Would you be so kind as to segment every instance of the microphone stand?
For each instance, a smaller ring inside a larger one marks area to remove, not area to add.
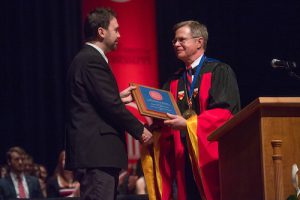
[[[291,62],[287,64],[287,65],[284,69],[287,71],[289,76],[293,78],[295,78],[295,79],[300,81],[300,75],[299,75],[295,72],[292,70],[296,68],[296,64],[295,62]],[[293,64],[289,64],[291,63]]]
[[[300,81],[300,75],[298,75],[295,71],[294,73],[293,69],[296,68],[296,62],[286,61],[281,61],[277,59],[273,59],[271,62],[271,66],[274,68],[283,68],[287,71],[289,76],[296,79]]]
[[[290,76],[300,81],[300,76],[293,71],[291,70],[288,72],[289,76]]]
[[[296,63],[294,62],[287,62],[287,65],[285,69],[288,71],[289,76],[296,79],[300,81],[300,77],[297,73],[292,70],[295,68],[296,68]]]

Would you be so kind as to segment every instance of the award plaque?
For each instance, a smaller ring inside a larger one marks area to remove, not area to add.
[[[176,102],[175,101],[173,95],[168,91],[163,90],[150,87],[137,84],[133,83],[130,83],[130,85],[136,86],[136,89],[131,91],[138,107],[139,111],[142,115],[144,115],[156,118],[165,119],[169,119],[165,113],[169,113],[175,115],[181,115]]]

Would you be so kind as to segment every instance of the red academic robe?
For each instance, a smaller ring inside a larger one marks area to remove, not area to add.
[[[213,200],[221,199],[220,198],[218,159],[218,146],[217,142],[211,142],[207,140],[208,135],[210,134],[233,116],[240,109],[239,94],[237,84],[234,73],[229,66],[223,63],[212,61],[213,62],[206,61],[201,69],[200,74],[197,78],[197,85],[194,95],[193,102],[194,108],[197,114],[187,120],[187,133],[186,133],[188,152],[196,184],[202,199]],[[149,175],[150,183],[149,187],[155,194],[149,193],[149,199],[158,199],[167,200],[172,199],[172,193],[173,181],[175,178],[177,185],[177,196],[178,200],[186,200],[186,189],[184,169],[185,169],[185,149],[181,141],[181,131],[173,130],[167,127],[163,127],[160,132],[156,134],[154,142],[154,150],[146,163],[143,168],[146,168],[152,161],[152,170],[147,170],[155,175]],[[187,109],[186,94],[183,78],[183,72],[179,72],[168,82],[164,88],[170,90],[178,104],[180,110],[183,112]]]

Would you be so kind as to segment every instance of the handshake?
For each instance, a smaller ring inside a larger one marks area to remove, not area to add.
[[[153,136],[151,132],[146,128],[144,128],[143,133],[140,139],[140,141],[142,144],[149,145],[153,143]]]

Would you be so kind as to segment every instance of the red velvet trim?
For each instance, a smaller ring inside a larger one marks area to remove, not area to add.
[[[169,140],[165,137],[161,137],[159,141],[160,148],[159,157],[159,164],[160,172],[162,180],[162,189],[161,187],[162,195],[162,200],[167,200],[171,199],[172,195],[172,183],[174,179],[174,176],[172,171],[172,167],[174,164],[174,152],[173,141]],[[162,130],[161,135],[162,133],[162,135],[168,131],[169,130]]]
[[[211,81],[212,73],[211,72],[203,74],[199,90],[200,109],[200,113],[206,110],[208,102],[209,92],[209,91],[211,87]]]
[[[177,187],[177,196],[178,200],[185,200],[186,198],[186,187],[184,174],[185,164],[184,148],[181,142],[180,135],[180,131],[175,130],[168,128],[164,128],[162,134],[163,135],[165,135],[164,137],[166,140],[166,135],[173,137],[173,142],[172,142],[174,146],[170,148],[174,149],[173,155],[174,159],[168,167],[170,167],[172,180],[176,177]],[[177,102],[177,100],[178,80],[175,80],[170,83],[170,90],[173,95],[176,102]],[[164,185],[163,194],[163,200],[169,200],[171,196],[168,196],[169,188],[167,187],[172,187],[172,182],[170,183],[164,182],[167,184],[171,184],[168,186]],[[168,166],[166,165],[166,163],[164,167]]]
[[[206,110],[208,102],[209,94],[211,87],[211,82],[212,72],[206,73],[202,76],[202,81],[200,85],[200,92],[199,96],[200,104],[200,114],[198,117],[198,125],[197,129],[199,157],[199,164],[201,172],[201,180],[205,194],[207,200],[220,199],[219,174],[218,161],[218,143],[208,141],[207,138],[212,132],[222,125],[229,119],[233,116],[230,111],[225,109],[219,108],[208,110]]]

